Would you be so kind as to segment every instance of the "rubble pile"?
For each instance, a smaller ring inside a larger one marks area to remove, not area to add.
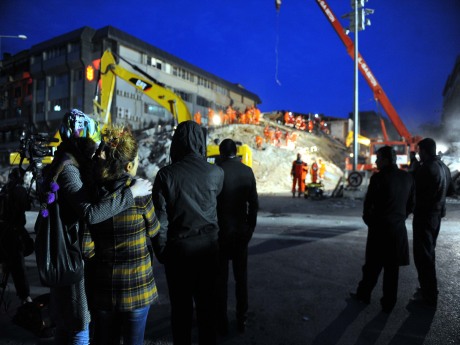
[[[335,188],[340,178],[343,174],[342,167],[346,153],[344,145],[325,134],[316,135],[311,133],[298,131],[298,136],[295,142],[288,145],[282,142],[279,146],[264,142],[261,148],[257,148],[255,138],[259,136],[263,137],[263,132],[266,125],[279,128],[284,131],[293,131],[293,129],[273,122],[262,120],[261,125],[235,124],[212,128],[208,132],[208,143],[219,141],[229,138],[251,147],[253,155],[253,169],[256,179],[259,193],[264,194],[289,193],[291,189],[292,181],[290,174],[292,163],[296,158],[297,153],[301,153],[304,161],[310,165],[314,160],[322,159],[326,166],[324,182],[326,195],[331,193]],[[140,158],[139,169],[139,174],[153,181],[158,170],[169,162],[169,153],[171,133],[168,129],[161,131],[151,129],[143,133],[139,138],[140,147],[139,154]],[[310,182],[310,174],[307,174],[307,183]]]

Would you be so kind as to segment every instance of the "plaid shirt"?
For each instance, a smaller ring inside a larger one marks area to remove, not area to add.
[[[87,268],[88,275],[87,279],[90,307],[100,310],[128,311],[138,309],[151,304],[158,298],[158,294],[154,279],[151,260],[147,245],[147,237],[153,238],[158,232],[160,224],[155,215],[151,196],[135,198],[135,205],[113,217],[103,222],[90,227],[91,236],[95,246],[95,256],[88,261]],[[130,183],[129,178],[126,184]]]

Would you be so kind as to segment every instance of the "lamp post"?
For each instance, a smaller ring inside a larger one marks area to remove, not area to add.
[[[4,60],[3,59],[1,48],[1,39],[4,38],[16,38],[24,40],[28,39],[26,35],[19,34],[21,35],[0,35],[0,60]]]
[[[353,128],[353,171],[357,171],[358,161],[358,154],[359,156],[358,147],[359,123],[359,84],[358,79],[359,63],[358,58],[359,54],[358,43],[358,32],[364,30],[366,26],[370,26],[370,22],[365,15],[374,13],[374,10],[364,8],[365,3],[369,0],[351,0],[351,4],[353,11],[346,16],[350,19],[350,25],[349,30],[354,33],[354,83],[354,105]]]

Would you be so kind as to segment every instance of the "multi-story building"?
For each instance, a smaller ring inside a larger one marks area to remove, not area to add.
[[[4,152],[16,148],[20,134],[25,129],[51,133],[56,130],[65,112],[72,108],[78,108],[89,114],[93,114],[93,100],[96,92],[98,69],[98,61],[105,50],[110,49],[115,55],[124,58],[118,61],[119,65],[129,70],[132,63],[177,94],[185,101],[191,114],[199,111],[206,125],[208,108],[218,111],[230,105],[234,108],[244,111],[246,107],[261,104],[259,97],[241,86],[225,80],[145,42],[114,27],[108,26],[98,30],[88,27],[84,27],[33,46],[29,49],[12,56],[5,54],[0,66],[0,151]],[[172,120],[171,114],[151,99],[125,82],[117,80],[111,108],[113,122],[129,125],[133,130],[149,127],[159,122]]]
[[[443,99],[442,122],[444,132],[448,138],[452,141],[458,142],[458,132],[460,129],[460,56],[458,56],[452,71],[447,80],[443,92]]]

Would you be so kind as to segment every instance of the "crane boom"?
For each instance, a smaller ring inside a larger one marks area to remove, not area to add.
[[[404,124],[381,86],[360,53],[358,53],[358,65],[361,73],[370,87],[374,95],[374,98],[380,103],[399,134],[409,144],[414,145],[416,139],[412,137],[412,136]],[[328,20],[343,43],[350,57],[354,60],[354,42],[346,35],[343,27],[325,0],[316,0],[318,5]]]

